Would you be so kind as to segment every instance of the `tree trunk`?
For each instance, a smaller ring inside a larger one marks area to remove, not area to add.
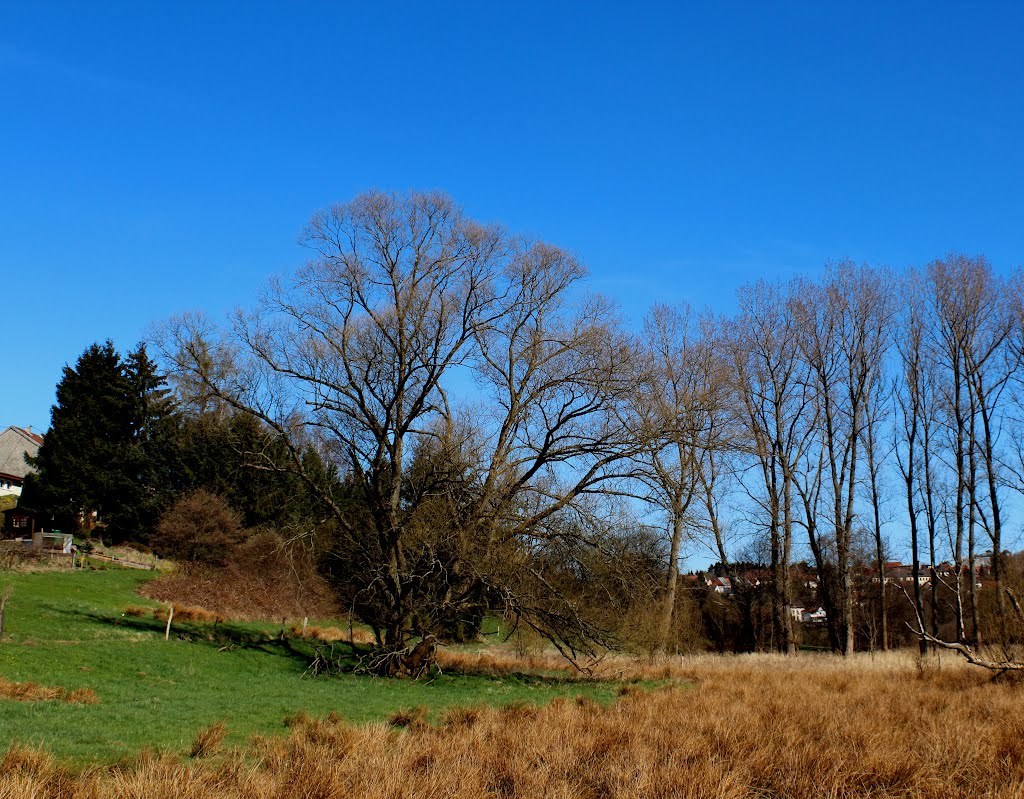
[[[924,614],[920,575],[919,538],[918,523],[914,500],[914,485],[915,475],[914,452],[914,438],[912,435],[909,440],[908,465],[905,474],[906,495],[910,527],[911,541],[913,592],[913,597],[915,612],[923,628],[924,620]],[[918,640],[919,653],[923,656],[927,653],[927,641],[919,635]]]
[[[879,496],[876,471],[872,465],[870,474],[874,527],[874,533],[879,579],[879,627],[882,651],[888,651],[888,616],[885,573],[885,559],[881,531]]]
[[[672,530],[669,561],[664,603],[660,625],[659,638],[659,650],[668,653],[672,645],[672,625],[675,611],[678,579],[678,560],[683,532],[683,522],[682,513],[677,513],[672,520]]]

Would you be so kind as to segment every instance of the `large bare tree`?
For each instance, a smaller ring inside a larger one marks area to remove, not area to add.
[[[544,541],[567,535],[572,526],[553,524],[604,481],[619,475],[615,467],[642,446],[640,433],[630,427],[629,402],[636,392],[633,353],[607,301],[577,296],[585,268],[565,251],[473,222],[444,194],[390,194],[373,192],[315,214],[301,239],[313,256],[291,276],[271,282],[255,310],[237,313],[228,329],[217,329],[190,315],[171,321],[163,330],[164,353],[174,361],[175,372],[210,396],[256,416],[285,442],[292,457],[287,468],[304,477],[333,512],[352,566],[360,575],[352,606],[375,628],[387,671],[400,670],[410,637],[433,634],[433,619],[478,613],[481,605],[502,600],[540,630],[571,646],[590,643],[599,633],[572,602],[556,603],[559,587],[525,555]],[[462,492],[450,506],[444,538],[431,538],[422,514],[437,518],[437,503],[416,500],[433,494],[410,486],[410,469],[417,454],[422,464],[456,460],[458,479],[437,481],[438,490]],[[303,451],[313,443],[341,468],[360,510],[305,474]],[[229,374],[209,370],[210,361],[234,364]],[[552,602],[521,601],[524,596],[550,598]]]

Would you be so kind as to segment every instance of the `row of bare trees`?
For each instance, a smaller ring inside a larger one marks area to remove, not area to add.
[[[663,629],[670,630],[676,587],[675,554],[687,541],[713,551],[735,587],[744,583],[729,565],[738,556],[764,562],[772,608],[771,646],[793,652],[791,567],[795,548],[809,552],[816,567],[831,648],[847,654],[854,649],[856,618],[868,604],[863,585],[873,586],[879,647],[892,640],[885,563],[894,552],[911,554],[914,613],[936,639],[943,634],[959,642],[1008,641],[1004,551],[1008,495],[1024,488],[1021,436],[1024,337],[1022,277],[997,275],[984,259],[952,255],[903,274],[842,261],[828,267],[819,280],[796,279],[784,284],[759,283],[739,289],[739,310],[732,318],[696,317],[686,308],[655,307],[647,319],[643,341],[652,383],[642,394],[659,415],[676,419],[675,430],[665,425],[638,466],[645,498],[665,516],[671,548]],[[990,570],[995,609],[987,628],[981,617],[977,574]],[[956,623],[951,634],[938,628],[948,600]],[[950,560],[955,578],[945,578],[937,566]],[[866,563],[877,579],[858,580]]]
[[[186,404],[251,414],[284,443],[290,458],[263,465],[297,474],[320,496],[338,531],[350,607],[377,630],[379,647],[400,657],[411,638],[435,633],[442,620],[479,619],[486,610],[501,609],[572,652],[607,641],[605,625],[589,609],[603,597],[628,602],[630,580],[657,580],[659,644],[672,649],[681,556],[699,542],[709,547],[737,586],[733,562],[752,551],[768,566],[772,646],[793,652],[791,567],[795,551],[808,548],[818,569],[832,648],[847,653],[854,647],[854,549],[869,534],[880,569],[888,552],[885,529],[909,526],[915,573],[944,557],[972,569],[981,548],[993,549],[994,580],[1000,582],[1006,486],[1023,486],[1024,452],[1012,446],[1006,431],[1016,422],[1021,339],[1018,281],[999,278],[983,260],[954,256],[903,275],[845,262],[832,265],[821,279],[741,287],[738,314],[726,320],[680,307],[654,306],[638,336],[626,332],[610,302],[583,293],[584,268],[566,251],[470,220],[444,195],[371,193],[316,214],[303,235],[312,258],[291,276],[271,283],[258,306],[220,326],[197,314],[164,324],[156,337]],[[981,638],[974,579],[957,582],[957,636]],[[640,507],[661,515],[663,550],[623,520]],[[340,484],[306,473],[310,446],[339,470]],[[902,517],[890,494],[898,474],[906,491]],[[915,602],[924,619],[924,598],[915,580]]]

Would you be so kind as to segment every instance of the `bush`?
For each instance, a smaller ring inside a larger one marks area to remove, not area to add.
[[[342,612],[332,588],[318,572],[315,559],[301,541],[286,542],[274,532],[262,531],[227,549],[222,564],[184,562],[184,567],[146,583],[142,590],[143,595],[160,601],[202,607],[223,617],[272,619],[337,618]]]
[[[201,489],[179,499],[162,517],[157,528],[157,548],[161,555],[186,562],[222,566],[230,560],[236,547],[244,540],[245,536],[240,514],[233,509],[223,497]]]

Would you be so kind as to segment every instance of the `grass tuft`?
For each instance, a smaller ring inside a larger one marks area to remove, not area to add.
[[[403,708],[389,715],[388,720],[388,724],[393,727],[418,729],[427,725],[427,718],[429,714],[429,709],[423,705],[419,706]]]
[[[192,759],[211,757],[219,752],[227,731],[225,724],[221,722],[217,722],[203,729],[198,733],[189,750],[188,755]]]
[[[23,702],[46,701],[57,701],[75,704],[98,704],[100,699],[92,689],[80,688],[70,690],[62,687],[48,687],[32,681],[16,682],[0,677],[0,699],[6,699]]]

